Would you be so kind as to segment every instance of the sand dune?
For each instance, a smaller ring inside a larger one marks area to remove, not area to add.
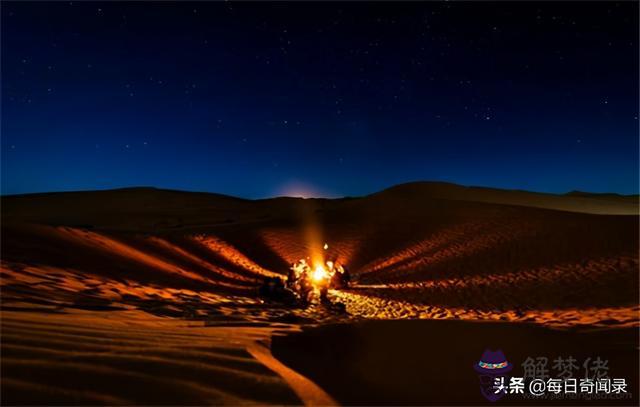
[[[638,299],[638,197],[576,193],[557,195],[463,187],[438,183],[419,183],[398,186],[367,197],[332,200],[282,198],[252,201],[219,195],[142,188],[2,197],[2,395],[4,404],[193,404],[298,403],[325,400],[349,401],[331,381],[320,382],[274,363],[268,346],[274,335],[291,335],[302,327],[333,322],[354,322],[369,318],[493,320],[534,324],[543,327],[582,329],[605,328],[619,331],[640,326]],[[264,277],[286,274],[290,263],[307,256],[323,242],[330,243],[326,255],[347,265],[358,283],[351,290],[331,292],[331,299],[345,303],[348,313],[340,316],[318,305],[305,310],[261,303],[255,288]]]
[[[563,211],[601,214],[638,215],[638,195],[628,195],[593,193],[574,191],[561,195],[514,190],[505,190],[477,187],[467,187],[454,184],[444,183],[422,182],[424,183],[410,183],[396,186],[382,192],[378,195],[391,194],[398,196],[406,196],[416,198],[420,196],[427,196],[433,199],[441,199],[482,202],[559,210]]]

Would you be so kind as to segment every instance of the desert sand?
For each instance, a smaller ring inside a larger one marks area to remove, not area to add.
[[[471,368],[485,347],[502,347],[513,360],[543,352],[554,354],[573,349],[577,355],[607,354],[613,376],[627,377],[633,398],[616,402],[637,405],[639,304],[638,245],[638,197],[575,192],[561,195],[473,188],[441,183],[412,183],[398,186],[363,198],[244,200],[222,195],[139,188],[105,191],[71,192],[2,197],[2,365],[2,404],[181,404],[375,404],[482,403]],[[350,289],[330,292],[331,300],[346,304],[346,313],[338,313],[317,304],[305,309],[293,309],[257,298],[256,288],[265,277],[286,275],[291,263],[307,256],[325,241],[329,244],[328,254],[347,266],[357,281]],[[430,356],[439,362],[448,354],[453,362],[438,375],[428,364]],[[456,381],[462,390],[454,392],[451,386]]]

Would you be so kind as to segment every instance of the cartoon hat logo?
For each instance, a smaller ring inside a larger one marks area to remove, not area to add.
[[[511,371],[513,367],[507,360],[502,350],[493,351],[486,349],[482,355],[481,359],[473,366],[479,377],[481,394],[488,400],[494,402],[500,399],[504,396],[505,392],[496,392],[495,386],[496,378],[505,377],[505,383],[508,383],[508,378],[507,373]]]

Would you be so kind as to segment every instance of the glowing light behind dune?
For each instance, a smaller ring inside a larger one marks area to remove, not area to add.
[[[283,185],[275,191],[274,196],[286,197],[305,198],[305,199],[312,198],[330,198],[335,197],[334,195],[321,190],[320,188],[314,186],[307,183],[296,181],[292,181]]]

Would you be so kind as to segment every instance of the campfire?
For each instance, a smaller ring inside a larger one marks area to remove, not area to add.
[[[330,278],[330,275],[328,271],[322,265],[318,265],[315,269],[313,274],[312,277],[313,282],[317,284],[321,284],[322,283]]]
[[[292,265],[287,281],[287,285],[301,297],[305,301],[309,300],[313,293],[317,293],[321,300],[326,300],[328,289],[336,289],[347,288],[349,281],[349,276],[344,267],[336,260],[324,260],[324,256],[316,256],[320,259],[312,260],[308,257],[300,260]],[[329,246],[325,243],[323,247],[326,253]]]

